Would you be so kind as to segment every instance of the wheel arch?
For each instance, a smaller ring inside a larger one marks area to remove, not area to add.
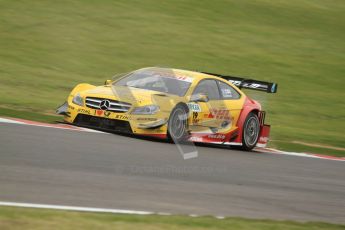
[[[238,143],[242,143],[243,130],[243,126],[246,119],[249,114],[252,113],[256,114],[259,118],[259,114],[261,110],[261,105],[256,102],[248,98],[247,98],[245,102],[239,118],[236,125],[238,128],[238,135],[234,142]]]
[[[181,106],[185,108],[188,114],[189,112],[189,108],[187,104],[183,102],[178,102],[171,110],[169,116],[168,120],[169,119],[170,119],[171,112],[178,106]]]
[[[183,106],[186,110],[188,114],[189,112],[189,108],[187,104],[183,102],[179,102],[178,105],[177,103],[175,107],[179,105]]]
[[[171,114],[174,110],[176,107],[181,106],[185,109],[187,114],[189,114],[189,109],[188,105],[184,102],[178,102],[171,110],[169,115],[167,125],[166,134],[169,140],[172,141],[172,139],[169,133],[169,127],[168,125]],[[188,123],[188,117],[187,119],[187,125]]]

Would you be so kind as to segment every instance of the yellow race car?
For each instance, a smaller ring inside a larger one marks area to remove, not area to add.
[[[57,109],[57,113],[64,115],[64,121],[71,124],[108,131],[170,139],[176,142],[188,141],[239,146],[246,150],[250,150],[256,146],[266,146],[269,136],[270,126],[264,124],[265,114],[258,102],[249,98],[239,88],[244,88],[276,93],[278,84],[229,76],[167,68],[150,67],[137,70],[106,81],[103,86],[96,86],[84,83],[78,85],[72,90],[64,104]]]

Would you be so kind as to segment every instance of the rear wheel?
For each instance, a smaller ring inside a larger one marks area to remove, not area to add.
[[[247,150],[247,151],[251,150],[256,146],[259,136],[260,129],[260,125],[258,117],[255,113],[249,113],[244,123],[243,129],[242,140],[242,149]]]
[[[188,134],[187,130],[188,124],[188,110],[186,107],[181,104],[178,104],[173,110],[170,115],[168,123],[168,134],[170,138],[171,139],[176,143],[180,143],[187,140]]]

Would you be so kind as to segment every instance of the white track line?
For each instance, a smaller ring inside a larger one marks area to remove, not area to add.
[[[22,124],[26,124],[23,122],[21,122],[9,119],[3,118],[0,117],[0,122],[3,123],[7,123]]]
[[[92,212],[105,213],[121,214],[138,215],[153,215],[168,216],[173,215],[170,213],[162,212],[140,211],[134,210],[116,209],[98,208],[86,207],[74,206],[54,205],[42,204],[26,203],[10,202],[0,201],[0,206],[11,207],[31,208],[46,209],[58,210],[69,211]],[[219,219],[224,219],[227,217],[223,216],[213,216],[214,218]],[[186,216],[195,217],[200,217],[200,215],[192,214],[190,214]]]
[[[255,148],[254,150],[258,152],[266,153],[271,154],[285,155],[303,157],[319,159],[323,159],[337,161],[345,161],[345,157],[338,157],[325,155],[319,154],[306,153],[290,152],[283,151],[270,148]]]
[[[45,127],[50,128],[60,129],[76,131],[90,132],[99,133],[108,134],[108,133],[92,129],[75,126],[61,123],[57,124],[53,124],[38,122],[31,121],[19,119],[19,120],[7,118],[1,118],[0,116],[0,123],[8,123],[25,125],[41,127]]]
[[[54,205],[42,204],[24,203],[10,202],[6,202],[0,201],[0,206],[20,207],[29,208],[51,209],[59,210],[72,211],[93,212],[109,213],[120,214],[129,214],[142,215],[146,215],[159,214],[154,212],[146,211],[129,210],[121,209],[116,209],[96,208],[86,207],[70,206]],[[169,215],[171,214],[165,213],[165,215]]]

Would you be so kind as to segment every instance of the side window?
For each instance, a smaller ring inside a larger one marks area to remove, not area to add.
[[[223,82],[219,81],[218,81],[222,97],[225,99],[238,99],[240,98],[240,94],[233,88],[227,84]]]
[[[208,96],[210,100],[219,100],[220,98],[220,96],[217,84],[215,80],[202,80],[196,87],[192,95],[201,94],[199,93],[204,94]]]

